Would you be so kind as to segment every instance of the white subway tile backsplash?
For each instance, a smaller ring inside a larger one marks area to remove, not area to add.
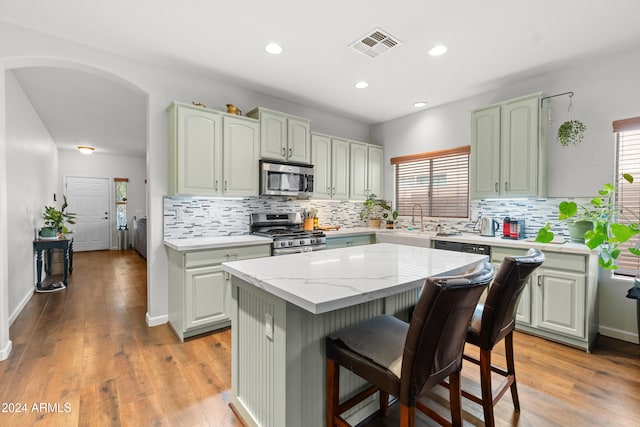
[[[362,202],[320,200],[298,200],[282,197],[234,199],[191,198],[164,197],[164,239],[170,239],[240,235],[249,233],[249,214],[256,212],[294,212],[313,207],[317,209],[320,225],[338,225],[343,228],[366,227],[369,223],[360,220],[359,213],[362,208]],[[488,199],[471,201],[471,219],[437,218],[425,217],[424,224],[427,230],[434,230],[437,224],[441,224],[445,231],[473,231],[475,220],[480,212],[483,217],[493,217],[502,225],[502,220],[505,216],[518,219],[525,219],[527,237],[534,237],[538,229],[548,222],[552,222],[552,229],[558,236],[569,236],[565,224],[557,224],[558,204],[562,199]],[[396,228],[406,228],[411,226],[411,216],[400,216]],[[590,199],[574,199],[579,203],[588,203]],[[415,227],[420,225],[417,217]]]

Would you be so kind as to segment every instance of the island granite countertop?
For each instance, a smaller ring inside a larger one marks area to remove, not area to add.
[[[420,287],[427,277],[445,274],[457,274],[467,270],[487,257],[483,255],[447,251],[393,244],[381,243],[380,244],[360,246],[230,262],[223,263],[223,270],[286,301],[296,305],[314,314],[319,314],[374,300]]]

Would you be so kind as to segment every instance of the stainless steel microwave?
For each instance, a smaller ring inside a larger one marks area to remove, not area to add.
[[[312,165],[306,165],[286,163],[280,163],[262,160],[260,163],[260,196],[284,196],[307,197],[311,196],[313,192],[314,176],[314,170]]]

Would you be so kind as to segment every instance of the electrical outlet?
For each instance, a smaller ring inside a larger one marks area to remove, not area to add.
[[[183,211],[180,209],[176,209],[175,214],[176,216],[176,220],[180,220],[179,221],[183,219]]]
[[[273,326],[274,328],[273,320],[273,316],[270,314],[265,312],[264,315],[265,333],[266,337],[272,340],[273,338]]]

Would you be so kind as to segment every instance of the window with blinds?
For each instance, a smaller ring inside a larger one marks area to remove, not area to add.
[[[391,163],[395,165],[395,192],[396,196],[395,205],[399,215],[411,215],[413,206],[417,203],[421,205],[425,216],[467,218],[469,211],[469,158],[470,146],[465,146],[454,149],[423,153],[400,157],[392,158]]]
[[[624,223],[638,222],[640,218],[640,118],[615,121],[613,125],[617,140],[617,175],[618,179],[616,199],[620,212],[617,222]],[[634,236],[631,240],[620,245],[621,253],[618,259],[618,268],[614,274],[619,275],[635,276],[640,273],[640,258],[630,253],[627,248],[636,246],[640,240],[640,236]],[[622,178],[622,174],[631,174],[634,178],[634,183],[630,184]]]

